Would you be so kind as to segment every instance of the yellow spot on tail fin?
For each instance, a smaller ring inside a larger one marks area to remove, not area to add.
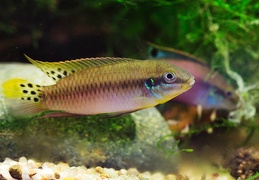
[[[6,98],[19,98],[23,96],[22,90],[19,84],[23,84],[27,83],[27,81],[22,79],[13,79],[9,80],[3,84],[3,94],[4,94]]]
[[[3,93],[5,97],[5,99],[6,105],[11,114],[15,116],[30,116],[43,111],[46,109],[41,105],[43,87],[39,85],[33,84],[23,79],[14,78],[16,79],[11,79],[4,83],[2,87],[3,87]]]

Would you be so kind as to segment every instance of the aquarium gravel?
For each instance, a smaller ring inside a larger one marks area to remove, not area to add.
[[[259,169],[259,153],[257,149],[253,147],[251,148],[241,148],[237,150],[236,151],[233,157],[229,162],[229,163],[228,167],[230,168],[230,172],[233,177],[241,179],[246,179],[250,178],[255,180],[259,179],[259,173],[258,175]],[[253,177],[254,175],[254,179]]]
[[[65,163],[60,163],[56,164],[48,162],[41,163],[35,161],[31,159],[27,159],[24,157],[22,157],[17,161],[7,158],[0,164],[0,180],[13,180],[17,179],[28,180],[52,180],[56,179],[71,180],[92,180],[90,179],[99,180],[105,179],[108,180],[136,180],[140,179],[143,180],[154,179],[164,180],[162,179],[170,180],[179,179],[179,176],[170,174],[168,175],[164,175],[160,173],[154,173],[146,172],[142,173],[138,172],[138,170],[134,168],[117,170],[110,168],[104,168],[99,166],[92,168],[87,168],[83,166],[77,167],[73,166],[71,167]]]

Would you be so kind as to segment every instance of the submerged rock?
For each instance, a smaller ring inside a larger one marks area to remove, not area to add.
[[[236,151],[233,157],[229,162],[227,165],[227,166],[230,170],[230,174],[234,177],[238,179],[248,179],[249,177],[252,179],[258,179],[259,176],[258,171],[259,173],[259,155],[258,146],[257,148],[253,147],[249,148],[241,148]],[[251,177],[254,176],[253,178]]]
[[[117,118],[106,118],[102,116],[90,116],[67,118],[18,119],[14,119],[5,109],[2,93],[0,91],[0,128],[1,132],[0,137],[0,142],[3,146],[0,147],[0,160],[3,161],[6,157],[13,158],[24,156],[42,161],[61,162],[66,162],[72,165],[83,165],[90,167],[100,165],[106,167],[118,169],[135,167],[140,171],[156,171],[171,172],[175,171],[178,155],[167,157],[165,152],[176,153],[177,149],[174,139],[170,134],[171,133],[167,124],[164,119],[156,109],[152,108],[140,111]],[[8,79],[16,77],[24,78],[32,82],[40,84],[49,84],[53,83],[50,79],[34,66],[25,64],[2,64],[0,67],[0,85]]]

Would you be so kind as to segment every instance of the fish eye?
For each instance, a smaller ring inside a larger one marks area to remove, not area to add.
[[[225,92],[226,96],[230,97],[234,94],[230,91],[226,91],[228,92]]]
[[[173,83],[177,78],[175,74],[170,72],[166,72],[168,73],[164,73],[163,77],[166,82],[169,83]]]
[[[156,48],[152,48],[150,52],[151,56],[153,57],[157,57],[158,53],[158,50]]]

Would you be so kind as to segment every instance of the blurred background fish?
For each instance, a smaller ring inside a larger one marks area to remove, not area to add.
[[[29,61],[35,65],[56,82],[56,84],[49,86],[36,85],[21,79],[11,79],[3,84],[3,92],[6,98],[6,102],[7,106],[13,115],[18,116],[28,116],[49,110],[54,111],[47,117],[62,116],[84,115],[103,114],[109,114],[118,115],[154,106],[163,103],[188,90],[194,83],[194,78],[191,74],[179,67],[163,61],[146,61],[124,58],[89,58],[60,62],[44,62],[32,59],[26,56]]]
[[[203,112],[203,119],[207,119],[211,121],[214,121],[216,117],[216,110],[220,110],[218,114],[220,113],[225,115],[230,111],[237,109],[239,105],[239,99],[234,89],[221,74],[210,68],[209,65],[204,62],[198,58],[190,54],[172,48],[164,47],[149,43],[150,46],[148,51],[148,55],[150,59],[155,59],[164,61],[183,68],[184,69],[194,75],[195,79],[195,84],[190,91],[186,92],[174,99],[174,101],[177,101],[189,106],[189,110],[193,113],[189,114],[191,119],[186,121],[188,118],[187,112],[185,112],[184,123],[179,126],[179,122],[175,124],[181,129],[184,128],[186,124],[193,124],[193,117],[200,119]],[[177,116],[178,119],[180,112],[176,115],[170,107],[173,105],[168,105],[163,109],[163,113],[166,119],[173,119]],[[175,129],[175,125],[173,122],[172,128]]]

